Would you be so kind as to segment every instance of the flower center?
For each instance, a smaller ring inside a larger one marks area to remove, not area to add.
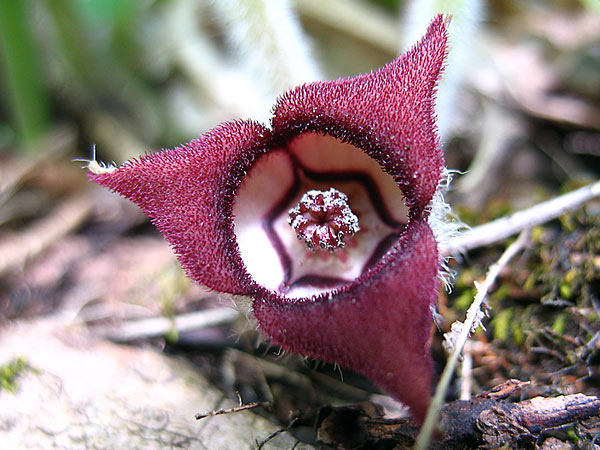
[[[348,196],[333,187],[327,191],[315,190],[308,190],[301,198],[297,206],[289,210],[288,223],[294,229],[299,240],[303,241],[309,249],[321,248],[330,251],[345,247],[345,237],[353,235],[360,230],[357,216],[353,213],[348,204]]]
[[[361,149],[330,136],[309,132],[293,138],[283,147],[274,149],[258,159],[239,188],[233,210],[236,238],[240,253],[250,275],[260,284],[291,299],[308,297],[331,291],[349,284],[373,267],[402,236],[408,222],[408,211],[403,194],[393,177],[383,171],[378,162],[370,157]],[[343,206],[333,200],[336,196],[343,200]],[[311,191],[323,194],[322,201],[316,196]],[[343,229],[344,221],[354,217]]]

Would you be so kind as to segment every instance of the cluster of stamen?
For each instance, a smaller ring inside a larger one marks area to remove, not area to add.
[[[345,237],[353,235],[360,230],[357,216],[353,213],[348,204],[348,197],[343,193],[331,187],[328,191],[312,190],[306,192],[300,200],[298,205],[289,211],[288,222],[295,231],[299,240],[303,240],[309,249],[321,248],[331,251],[345,247]]]

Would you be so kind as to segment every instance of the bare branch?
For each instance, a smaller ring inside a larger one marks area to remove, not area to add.
[[[454,239],[440,249],[443,255],[448,256],[468,251],[472,249],[492,244],[503,240],[525,229],[530,228],[554,219],[568,211],[576,209],[587,202],[600,196],[600,181],[593,183],[571,192],[505,217],[474,228],[468,232]]]
[[[120,342],[126,342],[153,338],[163,336],[173,330],[179,333],[192,330],[217,326],[233,322],[239,317],[239,313],[235,309],[228,307],[222,307],[198,311],[190,313],[178,315],[172,318],[162,317],[155,317],[125,322],[116,327],[108,327],[99,329],[98,333],[113,341]]]
[[[475,298],[467,312],[465,321],[460,328],[460,333],[453,342],[454,347],[453,352],[448,360],[436,389],[434,397],[430,406],[424,423],[415,445],[415,450],[426,450],[429,446],[430,441],[441,410],[448,387],[463,348],[469,336],[474,330],[474,324],[478,317],[481,321],[481,306],[501,270],[523,247],[528,237],[528,232],[526,231],[521,233],[518,239],[508,247],[498,261],[489,268],[487,275],[483,283],[476,285],[477,291]]]
[[[29,227],[16,235],[4,238],[0,242],[0,275],[9,269],[21,265],[42,252],[54,243],[81,225],[91,213],[94,206],[89,197],[89,193],[85,192],[80,194],[75,194],[61,202],[48,216],[38,220]]]
[[[237,392],[239,404],[238,406],[226,409],[220,409],[211,411],[204,413],[199,413],[195,415],[195,419],[198,420],[208,417],[227,414],[234,413],[246,410],[253,409],[260,406],[268,408],[272,407],[271,402],[255,402],[244,404],[240,395],[239,392]],[[277,430],[275,435],[281,433],[281,431]]]

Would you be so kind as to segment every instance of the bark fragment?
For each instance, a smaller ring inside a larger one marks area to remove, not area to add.
[[[540,397],[513,403],[507,401],[508,397],[513,396],[526,384],[517,380],[510,380],[468,401],[457,401],[447,404],[442,411],[438,438],[432,445],[432,449],[446,450],[472,448],[482,449],[509,448],[569,448],[569,444],[549,435],[553,430],[600,416],[600,398],[578,394],[550,398]],[[318,436],[323,442],[341,449],[411,449],[419,429],[408,419],[385,419],[381,412],[370,405],[359,404],[341,408],[325,407],[321,411],[317,425]],[[568,447],[560,447],[560,442]]]

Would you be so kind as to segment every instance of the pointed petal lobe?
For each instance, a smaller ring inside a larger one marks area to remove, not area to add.
[[[399,243],[369,272],[354,282],[351,286],[329,296],[324,295],[315,299],[288,299],[267,291],[255,296],[253,311],[263,332],[284,349],[348,367],[369,378],[397,399],[407,404],[418,421],[422,421],[429,403],[432,373],[428,343],[431,324],[431,305],[436,301],[438,285],[437,279],[438,261],[437,245],[427,223],[412,223]]]
[[[242,262],[235,237],[232,210],[236,190],[256,156],[265,152],[271,137],[270,131],[258,124],[250,122],[231,122],[218,127],[182,147],[147,155],[129,162],[112,172],[99,175],[89,175],[94,181],[119,193],[139,205],[170,243],[187,273],[192,279],[218,291],[236,294],[250,294],[253,284]]]
[[[441,73],[447,50],[447,18],[439,14],[435,19],[420,42],[413,48],[393,62],[370,74],[348,79],[312,83],[298,87],[280,98],[275,108],[272,123],[275,135],[286,136],[310,130],[328,134],[349,142],[365,151],[382,165],[395,179],[404,192],[413,215],[422,214],[429,203],[438,185],[443,167],[443,156],[435,125],[434,106],[435,87]]]

